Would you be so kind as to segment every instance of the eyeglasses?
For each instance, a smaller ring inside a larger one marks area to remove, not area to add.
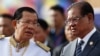
[[[71,23],[77,24],[82,17],[74,17],[72,18],[68,20],[68,18],[65,22],[65,25],[69,25]]]
[[[38,26],[40,24],[38,22],[34,22],[26,20],[18,20],[18,24],[20,21],[21,23],[29,25],[30,24],[34,26]]]

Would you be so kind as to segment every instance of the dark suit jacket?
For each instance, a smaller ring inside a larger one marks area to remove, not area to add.
[[[100,56],[100,34],[97,30],[90,38],[85,47],[82,53],[82,56]],[[69,43],[69,44],[65,46],[62,52],[61,56],[74,56],[75,49],[76,47],[77,39],[75,40],[74,41]],[[92,44],[89,43],[92,42]]]

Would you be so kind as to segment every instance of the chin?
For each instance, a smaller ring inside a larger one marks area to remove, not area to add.
[[[29,41],[31,39],[24,39],[25,41]]]
[[[30,37],[26,37],[26,38],[23,39],[25,40],[30,40],[31,38]]]
[[[75,33],[72,33],[73,36],[77,36],[79,34]]]

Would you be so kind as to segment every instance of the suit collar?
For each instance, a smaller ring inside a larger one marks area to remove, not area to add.
[[[100,37],[98,32],[96,31],[91,37],[87,43],[87,44],[84,49],[82,53],[82,55],[86,56],[91,52],[98,41],[100,39],[97,37]]]
[[[84,42],[84,44],[82,46],[82,51],[86,45],[91,37],[96,31],[96,28],[95,27],[87,34],[86,35],[83,39],[79,38],[78,37],[78,42],[79,44],[82,39]]]

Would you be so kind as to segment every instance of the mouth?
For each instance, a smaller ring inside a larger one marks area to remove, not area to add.
[[[29,31],[24,32],[28,35],[33,35],[33,32]]]
[[[76,28],[71,27],[71,31],[74,32],[76,31]]]
[[[72,33],[73,32],[77,31],[75,29],[71,29]]]

